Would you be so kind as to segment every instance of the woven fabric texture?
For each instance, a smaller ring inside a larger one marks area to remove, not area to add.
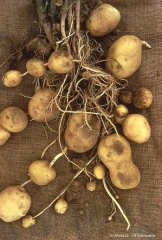
[[[121,239],[124,237],[128,239],[153,239],[160,240],[162,236],[162,151],[162,81],[162,0],[110,0],[105,2],[111,4],[118,9],[121,13],[122,18],[119,27],[120,31],[119,35],[130,34],[136,35],[141,39],[146,41],[151,45],[151,49],[143,48],[142,63],[140,67],[134,75],[130,77],[129,84],[133,90],[140,86],[144,86],[149,88],[153,92],[154,98],[152,106],[148,109],[142,111],[150,123],[152,131],[150,140],[144,144],[136,144],[131,142],[134,163],[139,167],[141,174],[141,182],[137,188],[130,190],[120,190],[115,188],[116,192],[120,196],[119,201],[131,223],[130,231],[126,231],[126,223],[122,216],[118,210],[112,221],[108,221],[107,218],[111,210],[111,201],[104,190],[102,185],[99,181],[96,192],[88,192],[85,187],[86,179],[82,177],[75,183],[79,185],[79,192],[75,193],[75,185],[72,193],[76,195],[76,200],[70,202],[67,214],[59,215],[54,212],[53,207],[47,210],[44,214],[37,218],[35,226],[28,229],[21,228],[21,220],[10,223],[6,223],[0,220],[0,240],[20,240],[24,239],[29,240],[96,240]],[[56,137],[55,133],[38,123],[30,121],[28,127],[22,132],[17,134],[13,134],[6,144],[0,147],[0,191],[6,187],[12,185],[21,184],[27,180],[28,166],[34,160],[39,159],[44,148]],[[12,51],[12,41],[16,50],[24,40],[37,35],[39,32],[39,28],[36,11],[32,1],[0,0],[1,5],[0,12],[1,19],[0,24],[0,52],[1,50],[0,65]],[[25,187],[32,199],[32,205],[29,213],[35,215],[50,203],[52,199],[58,195],[60,191],[72,178],[74,173],[66,160],[62,157],[56,165],[56,169],[58,175],[56,180],[46,186],[40,187],[30,183]],[[6,107],[14,105],[20,107],[27,113],[27,105],[29,100],[26,96],[32,96],[34,92],[33,77],[27,74],[19,87],[12,89],[7,88],[0,82],[0,111]],[[46,152],[45,158],[51,160],[60,150],[56,144]],[[23,58],[16,68],[22,72],[25,72],[25,58]],[[0,69],[0,78],[8,66],[8,64]],[[58,121],[50,124],[57,131],[58,125]]]

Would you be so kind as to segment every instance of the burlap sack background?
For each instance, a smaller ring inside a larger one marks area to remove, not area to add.
[[[21,220],[11,223],[5,223],[0,220],[0,239],[5,240],[9,240],[14,239],[18,240],[27,239],[38,240],[42,239],[51,240],[96,240],[119,239],[124,238],[130,239],[133,237],[139,239],[155,239],[160,240],[162,236],[162,226],[161,222],[162,208],[162,175],[161,171],[162,167],[162,123],[161,119],[162,89],[162,60],[161,56],[162,52],[162,0],[112,0],[106,1],[118,8],[122,16],[120,27],[121,35],[128,34],[133,34],[147,41],[153,48],[149,50],[144,47],[143,54],[143,60],[140,68],[130,79],[130,85],[134,90],[138,86],[145,86],[151,89],[154,95],[154,101],[152,105],[149,109],[142,112],[148,119],[152,128],[152,136],[148,143],[139,145],[131,142],[134,161],[141,171],[142,178],[139,186],[132,190],[125,191],[116,189],[117,194],[121,197],[119,200],[131,223],[131,228],[127,233],[126,228],[126,224],[118,209],[113,221],[108,222],[107,217],[111,209],[111,202],[104,191],[101,183],[99,183],[95,192],[87,192],[85,185],[86,179],[82,178],[78,181],[80,191],[76,195],[77,200],[70,203],[69,208],[66,214],[62,216],[55,214],[52,207],[36,220],[37,222],[34,227],[27,229],[21,228]],[[0,148],[0,191],[9,185],[20,184],[26,181],[29,164],[34,160],[39,158],[44,148],[55,138],[55,134],[50,132],[46,127],[48,135],[47,139],[43,126],[37,123],[30,122],[28,127],[24,132],[12,135],[8,143]],[[0,0],[0,35],[2,39],[6,35],[13,40],[15,47],[25,39],[36,35],[39,31],[36,12],[32,1],[28,0],[16,1]],[[32,199],[32,205],[30,213],[34,215],[44,208],[59,192],[68,182],[72,177],[74,172],[63,157],[56,165],[58,176],[56,180],[47,186],[43,187],[39,187],[33,184],[28,184],[26,188]],[[34,91],[33,78],[30,76],[26,76],[22,84],[15,89],[7,89],[0,82],[0,110],[13,105],[21,107],[27,113],[27,108],[28,98],[24,98],[20,93],[31,97]],[[45,157],[50,160],[55,154],[59,152],[59,148],[56,145],[47,152]],[[8,54],[9,50],[5,48],[6,39],[1,46],[1,63],[4,59],[2,52]],[[24,58],[17,68],[25,73],[25,60]],[[57,123],[51,123],[52,127],[57,130]],[[0,70],[1,77],[4,70],[2,67]]]

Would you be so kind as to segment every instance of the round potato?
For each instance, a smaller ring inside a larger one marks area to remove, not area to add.
[[[53,180],[54,180],[56,176],[56,172],[54,168],[52,167],[50,167],[50,162],[46,160],[37,160],[33,162],[32,162],[29,167],[29,173],[31,181],[38,185],[45,185],[49,183]]]
[[[75,113],[70,116],[68,124],[65,130],[64,136],[66,144],[69,150],[71,150],[78,153],[82,153],[87,151],[94,147],[98,140],[99,135],[101,126],[101,121],[96,117],[98,116],[88,114],[80,113]]]
[[[123,125],[122,123],[123,131],[124,135],[129,139],[137,143],[143,143],[149,140],[151,133],[151,129],[149,124],[147,120],[143,115],[139,114],[129,114],[124,120]]]
[[[16,70],[11,70],[7,72],[6,72],[3,77],[2,80],[2,81],[5,86],[10,88],[18,86],[22,81],[22,76],[20,72]]]
[[[116,123],[121,124],[122,124],[125,118],[128,114],[129,112],[128,108],[124,105],[123,104],[119,104],[119,105],[115,107],[114,112],[114,118],[116,122]]]
[[[131,104],[133,100],[133,93],[131,91],[125,90],[123,91],[122,91],[119,93],[119,97],[120,101],[121,101],[126,104]]]
[[[37,91],[30,100],[28,104],[28,112],[31,118],[36,121],[39,122],[45,122],[50,121],[54,119],[58,116],[60,112],[55,103],[54,98],[56,94],[56,92],[53,92],[51,89],[45,88]]]
[[[26,64],[26,66],[28,73],[35,77],[39,78],[40,77],[44,76],[47,71],[47,67],[43,65],[45,64],[44,63],[41,59],[35,58],[31,58],[33,59],[28,60]]]
[[[117,187],[121,189],[131,189],[135,187],[139,184],[140,180],[140,172],[136,165],[133,163],[132,158],[132,154],[130,145],[126,138],[122,136],[115,133],[104,137],[101,139],[98,145],[97,152],[99,157],[104,164],[109,170],[111,182]]]
[[[152,103],[153,99],[153,95],[152,93],[148,88],[144,87],[141,87],[137,89],[134,95],[133,103],[136,108],[140,109],[144,109],[149,107]]]
[[[150,47],[145,41],[141,41],[138,37],[131,35],[124,35],[114,42],[109,49],[107,54],[106,61],[106,66],[107,70],[111,72],[115,77],[119,79],[123,79],[128,77],[132,75],[139,67],[141,63],[142,49],[142,45],[146,45]]]
[[[8,222],[12,222],[19,219],[27,214],[28,210],[30,209],[31,203],[31,199],[29,195],[24,188],[24,187],[17,185],[16,186],[12,186],[8,187],[1,192],[0,195],[0,217],[3,221]]]
[[[91,13],[86,22],[86,27],[90,34],[91,35],[95,37],[100,37],[105,35],[111,32],[116,28],[120,21],[121,17],[120,12],[114,7],[108,4],[104,3],[95,8]]]
[[[0,114],[0,124],[2,127],[10,132],[16,133],[19,132],[23,131],[27,126],[28,124],[28,119],[24,111],[17,107],[13,106],[14,107],[9,107],[4,109]]]
[[[48,67],[51,71],[55,73],[62,74],[68,73],[73,69],[74,65],[74,60],[72,55],[66,51],[62,50],[58,50],[58,51],[52,53],[49,58],[48,61]]]
[[[0,146],[4,145],[10,137],[11,135],[11,133],[2,127],[0,125]]]

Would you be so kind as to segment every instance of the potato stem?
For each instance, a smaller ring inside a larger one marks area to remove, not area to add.
[[[128,219],[120,205],[111,193],[108,188],[106,183],[105,178],[102,179],[103,185],[104,187],[108,195],[109,195],[112,200],[116,205],[120,211],[126,221],[128,225],[127,226],[127,231],[130,227],[130,223]]]
[[[22,184],[20,185],[23,187],[27,184],[31,182],[31,179],[28,180]]]
[[[66,151],[67,153],[68,148],[66,147],[65,147],[62,152],[56,155],[50,163],[49,167],[52,167],[54,164],[61,156],[65,155]]]

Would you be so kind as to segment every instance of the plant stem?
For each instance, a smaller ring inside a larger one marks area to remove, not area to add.
[[[111,193],[108,188],[106,184],[105,178],[102,179],[103,185],[104,187],[108,195],[109,195],[112,200],[116,205],[120,211],[126,221],[128,225],[127,226],[127,231],[130,227],[130,223],[128,219],[120,205],[115,198]]]

